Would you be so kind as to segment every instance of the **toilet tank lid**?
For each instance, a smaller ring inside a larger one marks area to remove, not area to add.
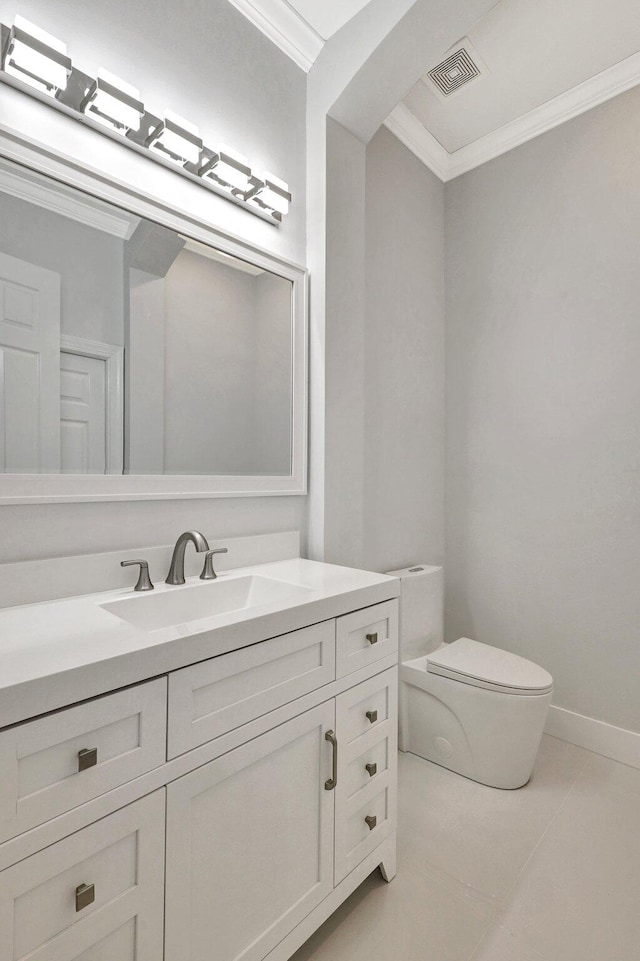
[[[504,691],[512,690],[514,693],[528,691],[539,693],[551,690],[553,685],[553,678],[545,669],[515,654],[463,637],[450,644],[445,644],[427,657],[427,671],[456,679],[464,683],[473,684],[477,682]]]

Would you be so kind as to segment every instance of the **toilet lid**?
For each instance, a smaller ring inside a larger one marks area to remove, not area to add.
[[[427,657],[427,671],[456,680],[463,683],[513,694],[543,694],[552,690],[553,682],[552,676],[541,667],[519,656],[464,637],[450,644],[445,644]]]

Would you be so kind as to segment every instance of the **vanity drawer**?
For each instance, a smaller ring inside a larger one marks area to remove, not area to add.
[[[361,795],[355,795],[352,803],[347,805],[347,809],[336,813],[335,884],[339,883],[393,831],[395,823],[397,798],[395,783],[378,784],[372,783],[370,789]]]
[[[397,651],[398,645],[398,601],[395,599],[336,618],[336,661],[337,677],[345,676]]]
[[[340,881],[390,833],[395,818],[397,767],[397,668],[392,668],[338,696],[336,700],[336,726],[339,748],[335,808],[336,827],[335,884]],[[367,711],[378,711],[373,724],[367,716]],[[375,818],[375,824],[370,829],[366,817]]]
[[[335,622],[330,620],[267,640],[169,674],[169,718],[168,757],[172,758],[212,739],[330,682],[335,679]]]
[[[389,721],[374,729],[362,738],[363,743],[357,745],[358,751],[349,750],[349,746],[345,747],[339,758],[339,768],[337,804],[351,800],[357,793],[369,788],[372,783],[380,783],[390,771],[394,775],[397,765],[397,730],[394,722]]]
[[[368,742],[367,738],[376,740],[373,732],[386,731],[396,724],[397,708],[397,668],[393,667],[346,691],[337,697],[338,727],[341,744],[350,752],[356,753]]]
[[[163,956],[162,930],[164,887],[165,792],[163,788],[7,869],[0,874],[0,961],[86,961],[157,961]]]
[[[166,755],[166,678],[160,678],[0,731],[0,841],[4,841],[92,799],[164,763]]]

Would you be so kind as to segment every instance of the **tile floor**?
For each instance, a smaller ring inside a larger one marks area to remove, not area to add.
[[[391,884],[384,883],[377,870],[294,956],[293,961],[640,961],[640,770],[633,769],[545,735],[530,785],[514,793],[489,789],[409,754],[400,756],[398,875]]]

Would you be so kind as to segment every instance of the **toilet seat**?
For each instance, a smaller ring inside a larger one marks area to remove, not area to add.
[[[550,674],[539,666],[515,654],[463,637],[450,644],[444,644],[426,657],[426,671],[469,685],[507,694],[528,696],[549,694],[553,687],[553,680]]]

